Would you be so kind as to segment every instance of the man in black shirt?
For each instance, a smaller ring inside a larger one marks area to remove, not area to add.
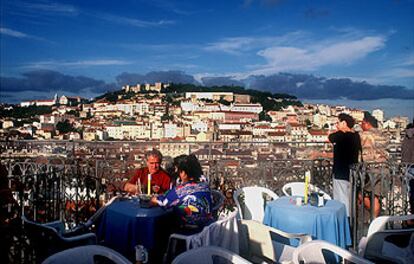
[[[349,178],[350,172],[350,165],[358,162],[359,153],[361,153],[361,140],[359,134],[352,130],[355,123],[354,119],[348,114],[342,113],[338,115],[337,131],[329,135],[329,141],[334,144],[333,185],[333,198],[345,204],[348,216],[349,214],[350,186]]]

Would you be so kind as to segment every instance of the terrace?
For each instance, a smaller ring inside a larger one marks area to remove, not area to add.
[[[0,142],[1,163],[5,170],[1,173],[7,175],[7,185],[14,199],[5,205],[6,217],[8,222],[7,232],[11,245],[8,255],[9,260],[16,263],[36,263],[36,255],[22,228],[20,216],[24,215],[37,222],[48,222],[60,219],[65,222],[67,230],[73,229],[86,222],[102,205],[113,197],[122,194],[121,187],[127,178],[130,170],[141,166],[143,155],[147,149],[158,148],[165,156],[164,163],[165,167],[175,155],[195,153],[199,159],[212,188],[221,191],[226,197],[222,211],[231,210],[235,207],[231,194],[236,190],[246,186],[263,186],[282,196],[282,186],[289,182],[304,181],[306,171],[311,173],[311,183],[332,195],[331,160],[320,158],[318,154],[329,152],[331,145],[323,142],[300,142],[274,143],[268,142],[205,142],[201,143],[135,142],[120,141],[116,142],[52,141],[15,141],[13,142]],[[351,181],[353,187],[351,220],[352,248],[356,249],[357,241],[367,234],[369,224],[373,219],[374,211],[368,211],[357,203],[358,190],[363,189],[366,176],[371,179],[371,183],[380,182],[382,208],[381,215],[405,215],[409,213],[407,168],[410,164],[401,163],[395,153],[387,163],[359,164],[352,168]]]

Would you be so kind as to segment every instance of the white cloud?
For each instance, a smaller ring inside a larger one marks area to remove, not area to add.
[[[287,45],[295,43],[299,41],[304,41],[305,37],[308,36],[308,33],[301,31],[295,31],[279,36],[252,37],[240,37],[224,38],[219,41],[207,44],[204,50],[209,51],[216,51],[223,52],[235,55],[242,55],[244,52],[253,50],[262,49],[270,46],[279,45]]]
[[[128,65],[134,63],[130,61],[121,60],[109,59],[98,59],[96,60],[91,60],[69,61],[59,61],[53,60],[34,62],[36,63],[31,63],[25,66],[25,68],[31,68],[42,69],[46,68],[48,69],[52,68],[67,67],[77,67],[100,66],[105,66]]]
[[[32,9],[34,9],[40,11],[54,13],[59,13],[74,14],[78,13],[78,10],[74,6],[57,3],[26,3],[26,7]]]
[[[29,35],[22,32],[17,31],[10,29],[1,27],[0,29],[0,33],[6,35],[18,38],[27,38],[31,37]]]
[[[256,74],[270,74],[282,71],[297,70],[313,70],[325,66],[333,65],[350,64],[360,59],[365,57],[369,54],[381,49],[385,46],[386,38],[379,36],[369,36],[354,40],[342,40],[337,42],[324,40],[319,42],[315,42],[311,45],[302,47],[284,46],[274,46],[260,51],[256,54],[263,57],[267,62],[267,64],[261,65],[255,65],[256,69],[251,73]],[[322,42],[326,44],[329,42],[329,45],[321,45]]]
[[[242,51],[251,49],[251,45],[253,44],[254,40],[253,38],[245,37],[236,37],[234,38],[227,38],[219,42],[211,43],[205,48],[205,50],[210,51],[220,51],[232,54],[238,54]]]
[[[44,41],[45,39],[32,35],[28,34],[22,32],[7,28],[0,27],[0,34],[6,35],[12,37],[23,39],[31,39]]]
[[[154,27],[158,27],[168,25],[175,24],[175,21],[171,20],[167,20],[149,21],[132,18],[130,18],[103,13],[98,13],[93,15],[97,18],[103,19],[111,22],[137,27],[143,28]]]

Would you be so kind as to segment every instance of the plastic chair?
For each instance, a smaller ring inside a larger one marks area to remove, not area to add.
[[[71,233],[65,233],[64,223],[60,221],[56,221],[43,224],[37,223],[28,219],[23,215],[22,220],[24,224],[24,230],[27,235],[29,239],[30,243],[34,250],[37,262],[41,261],[47,257],[57,252],[70,248],[85,245],[97,244],[97,239],[95,233],[89,233],[78,235],[74,235]]]
[[[85,223],[81,223],[70,231],[68,233],[72,235],[77,235],[92,231],[92,229],[96,223],[100,218],[108,206],[112,204],[114,202],[118,201],[123,198],[119,196],[114,196],[94,213]]]
[[[129,260],[117,252],[109,248],[97,245],[91,245],[87,246],[83,246],[70,249],[57,253],[47,258],[42,264],[70,264],[74,263],[81,264],[110,263],[119,264],[132,264]]]
[[[200,264],[204,264],[223,263],[221,262],[215,262],[221,259],[228,260],[229,263],[240,264],[250,264],[252,263],[233,252],[228,250],[214,246],[205,247],[194,249],[183,253],[178,256],[173,260],[172,264],[191,264],[195,263]],[[223,262],[226,263],[228,262]]]
[[[290,261],[292,258],[292,254],[296,247],[291,245],[291,240],[299,240],[299,245],[312,240],[311,236],[304,234],[299,234],[287,233],[277,229],[262,224],[253,220],[239,220],[239,233],[240,255],[245,258],[255,263],[278,263]]]
[[[250,187],[244,187],[235,191],[233,195],[234,200],[240,213],[241,219],[250,220],[255,220],[261,222],[263,221],[264,214],[265,202],[264,194],[269,195],[272,199],[276,199],[279,197],[274,192],[268,189],[263,187],[252,186]],[[244,200],[240,203],[239,199],[242,194],[244,194]]]
[[[410,229],[396,230],[391,230],[379,231],[372,234],[369,239],[367,243],[365,248],[363,257],[372,261],[376,263],[399,263],[406,264],[413,263],[414,259],[414,228]]]
[[[239,253],[239,240],[237,219],[238,211],[236,210],[230,213],[227,217],[220,219],[206,227],[200,232],[195,234],[189,235],[178,234],[176,233],[170,235],[166,254],[164,257],[165,262],[168,262],[180,253],[192,249],[208,246],[218,246],[230,250],[235,253]],[[180,242],[182,246],[180,248]]]
[[[304,196],[304,192],[305,184],[304,182],[289,182],[291,183],[286,183],[282,188],[283,193],[287,196]],[[324,191],[317,187],[311,184],[309,184],[310,191],[311,190],[317,192],[323,193],[325,195],[323,196],[325,200],[332,200],[331,196]]]
[[[367,236],[361,238],[358,245],[358,254],[363,257],[365,250],[365,248],[369,239],[374,233],[382,231],[389,229],[388,227],[390,223],[391,223],[395,224],[393,230],[397,230],[396,226],[397,222],[399,226],[401,226],[401,222],[404,221],[410,220],[414,220],[414,214],[410,214],[412,215],[392,216],[380,216],[374,219],[370,224],[368,229]]]
[[[342,259],[352,263],[359,264],[372,264],[375,262],[372,262],[348,251],[342,248],[322,240],[314,240],[304,244],[300,246],[294,250],[292,259],[293,263],[297,264],[306,263],[338,263],[337,256],[341,257]]]
[[[211,190],[213,204],[211,210],[214,218],[217,219],[219,210],[223,204],[225,199],[224,195],[219,191],[217,190]]]

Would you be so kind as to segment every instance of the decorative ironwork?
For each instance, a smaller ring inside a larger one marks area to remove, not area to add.
[[[1,162],[6,168],[9,186],[18,207],[18,215],[25,214],[31,219],[41,222],[56,220],[64,221],[68,230],[85,221],[106,201],[122,191],[123,184],[129,177],[129,171],[141,166],[145,151],[154,147],[160,147],[160,143],[116,142],[84,143],[78,142],[54,142],[44,143],[20,142],[10,143],[0,142],[0,148],[3,154]],[[295,181],[304,181],[305,172],[311,171],[311,182],[332,195],[332,160],[319,160],[299,159],[293,143],[291,145],[267,142],[214,143],[189,143],[186,151],[197,151],[206,176],[210,181],[211,187],[222,191],[226,198],[224,209],[230,209],[234,206],[232,196],[234,189],[254,185],[267,187],[280,195],[282,187],[285,183]],[[379,181],[379,190],[382,202],[383,214],[404,214],[408,212],[407,181],[406,173],[408,165],[391,161],[385,164],[359,164],[352,168],[351,181],[353,187],[352,204],[358,205],[357,198],[359,191],[363,194],[366,186]],[[354,242],[367,232],[365,221],[373,218],[373,209],[369,212],[354,206],[351,217]],[[10,251],[16,261],[22,263],[27,262],[30,257],[21,254],[25,247],[24,237],[17,229],[14,234],[15,240]],[[278,154],[281,148],[286,148],[288,154],[284,158],[276,155],[262,160],[257,153],[252,153],[252,150]],[[19,151],[25,152],[32,159],[21,159],[25,155],[15,156]],[[171,157],[165,155],[164,166],[171,162]],[[327,144],[322,144],[315,147],[326,150]],[[168,150],[180,149],[176,143]],[[38,155],[42,152],[47,153],[46,158]],[[304,143],[296,143],[302,149]],[[202,150],[207,150],[205,156]]]
[[[363,163],[355,164],[351,169],[351,184],[352,188],[351,203],[351,221],[353,234],[354,248],[361,237],[367,234],[369,224],[375,217],[375,198],[380,202],[381,215],[405,215],[409,213],[409,198],[408,191],[409,181],[408,170],[413,164],[394,162],[390,162],[383,163]],[[370,210],[367,210],[363,202],[364,197],[369,197]]]

